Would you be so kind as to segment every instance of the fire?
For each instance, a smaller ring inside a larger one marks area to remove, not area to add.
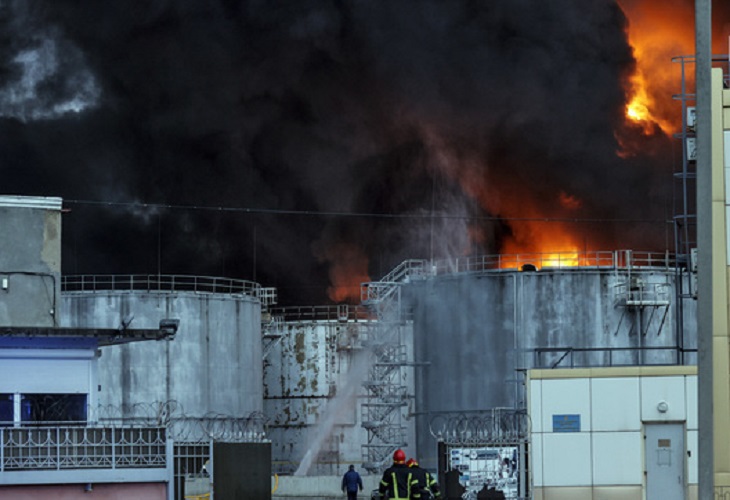
[[[504,267],[519,267],[524,264],[532,264],[538,268],[547,267],[566,267],[580,265],[579,253],[582,246],[580,233],[574,225],[561,219],[574,217],[584,204],[580,198],[563,190],[556,194],[552,204],[557,209],[549,218],[532,202],[518,196],[501,200],[499,209],[504,215],[513,219],[510,223],[512,230],[511,235],[504,240],[501,246],[501,254],[513,256],[518,261]]]
[[[329,274],[331,285],[327,290],[329,298],[336,303],[358,303],[360,299],[360,292],[361,284],[370,281],[368,270],[369,260],[361,249],[352,244],[338,243],[327,247],[319,259],[330,262]]]
[[[644,125],[644,133],[648,135],[654,130],[650,125],[656,122],[649,110],[650,102],[646,92],[646,88],[642,78],[636,74],[632,80],[635,91],[634,96],[626,106],[626,116],[631,120],[640,124]]]
[[[526,264],[534,265],[538,269],[546,267],[568,267],[577,266],[581,264],[579,247],[571,230],[559,222],[535,221],[520,221],[513,225],[513,235],[503,243],[501,253],[505,257],[501,262],[501,268],[518,268]]]
[[[500,234],[495,248],[500,254],[500,266],[504,268],[518,268],[525,264],[531,264],[537,267],[563,267],[580,265],[580,249],[584,249],[585,243],[581,234],[574,225],[566,220],[577,219],[584,201],[568,190],[561,190],[542,202],[554,207],[553,213],[547,214],[535,198],[525,194],[525,184],[519,177],[499,169],[492,171],[485,176],[478,159],[451,153],[436,134],[429,134],[430,144],[442,160],[441,167],[444,173],[457,179],[464,193],[479,203],[485,211],[503,218],[509,227],[509,235]],[[470,241],[483,245],[490,240],[491,229],[477,224],[469,227]]]
[[[569,194],[562,190],[559,195],[559,201],[562,207],[571,210],[575,210],[579,209],[582,205],[581,200],[575,196]]]
[[[656,101],[649,93],[650,86],[643,76],[642,72],[637,72],[631,79],[631,97],[626,105],[625,112],[626,117],[632,122],[640,126],[644,135],[651,135],[658,129],[665,134],[669,136],[678,130],[677,120],[676,117],[672,119],[665,118],[651,111],[654,109],[659,109],[659,105]]]
[[[491,244],[501,255],[503,267],[517,268],[530,263],[538,268],[591,265],[586,256],[590,250],[580,227],[563,220],[580,219],[577,214],[584,202],[566,190],[556,194],[554,199],[532,200],[521,179],[511,173],[501,173],[498,169],[485,171],[481,163],[484,159],[468,153],[451,151],[443,139],[426,124],[421,124],[426,139],[443,173],[459,182],[464,193],[479,203],[486,212],[503,218],[510,234],[504,236],[501,227],[494,233],[478,224],[468,227],[471,240],[486,248]],[[678,132],[681,125],[680,107],[673,97],[679,90],[680,77],[678,65],[671,63],[675,56],[694,54],[694,6],[692,1],[667,2],[640,0],[617,0],[627,19],[626,36],[633,53],[635,64],[630,73],[623,75],[624,102],[622,108],[612,110],[622,120],[613,132],[619,148],[616,154],[621,158],[647,153],[648,138],[670,137]],[[332,263],[330,297],[337,302],[357,299],[360,283],[368,281],[367,258],[356,248],[342,248],[326,257]],[[727,47],[727,25],[722,44],[715,43],[715,47]],[[692,73],[684,75],[688,85],[692,86]],[[545,207],[550,207],[550,213],[545,213]]]
[[[678,104],[672,98],[672,94],[677,94],[680,77],[676,64],[671,63],[672,57],[695,54],[694,27],[694,1],[666,2],[639,0],[618,0],[628,20],[627,36],[636,60],[636,68],[628,83],[625,114],[628,121],[640,126],[645,136],[654,133],[656,127],[669,136],[677,132],[681,124]],[[713,27],[713,45],[715,53],[723,53],[727,50],[728,24]],[[718,4],[719,18],[727,14],[727,7]],[[693,69],[685,77],[690,88],[693,84]]]
[[[669,136],[678,131],[681,123],[676,102],[672,100],[672,95],[677,93],[679,77],[671,61],[674,56],[694,53],[694,17],[693,4],[689,2],[650,2],[635,0],[619,0],[620,5],[628,19],[627,36],[636,61],[636,66],[626,85],[627,102],[625,108],[625,115],[628,123],[638,126],[644,135],[650,135],[659,132]],[[625,157],[632,154],[632,141],[627,138],[623,138],[617,133],[621,149],[619,156]]]

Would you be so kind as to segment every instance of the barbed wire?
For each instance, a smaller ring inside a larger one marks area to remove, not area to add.
[[[254,411],[245,416],[239,416],[213,412],[209,412],[203,415],[187,415],[181,404],[173,399],[165,402],[137,403],[126,405],[106,404],[88,408],[88,423],[107,427],[150,426],[165,427],[170,438],[176,441],[193,442],[204,440],[211,440],[225,442],[259,442],[267,440],[268,418],[263,412]]]
[[[513,444],[529,440],[529,418],[526,411],[506,408],[495,408],[490,410],[471,412],[441,412],[429,414],[429,431],[434,438],[450,445],[464,446]]]

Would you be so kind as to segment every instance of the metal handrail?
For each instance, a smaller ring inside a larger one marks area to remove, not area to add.
[[[613,353],[633,353],[638,354],[642,352],[672,352],[676,353],[681,352],[686,353],[697,352],[697,349],[684,349],[674,346],[638,346],[636,347],[592,347],[588,348],[566,347],[549,347],[529,349],[525,349],[526,352],[532,351],[534,354],[534,365],[530,368],[541,369],[547,369],[562,368],[567,367],[561,364],[564,359],[568,358],[569,363],[567,366],[571,368],[582,367],[582,365],[576,365],[573,354],[598,353],[608,354],[609,359],[605,366],[625,366],[625,364],[614,364]],[[543,361],[542,354],[562,354],[557,361],[548,362],[548,360]],[[596,367],[595,362],[589,366]],[[651,365],[651,363],[641,363],[644,365]],[[636,365],[633,361],[630,365]],[[674,366],[679,363],[673,363]]]
[[[407,260],[402,262],[381,279],[361,284],[361,297],[362,301],[378,299],[383,290],[388,290],[399,284],[415,277],[424,277],[473,272],[505,270],[576,269],[589,268],[612,269],[675,268],[680,264],[675,255],[668,252],[661,252],[622,250],[610,251],[583,251],[540,253],[498,254],[440,259],[431,262],[424,260]]]
[[[402,262],[379,281],[386,282],[399,282],[414,275],[422,275],[429,261],[416,259],[410,259]]]
[[[365,306],[340,304],[339,305],[309,306],[276,307],[270,309],[271,314],[286,322],[295,321],[306,321],[310,322],[329,321],[373,321],[375,318],[371,310]]]
[[[268,293],[269,289],[262,288],[260,284],[246,280],[205,276],[183,275],[159,275],[155,274],[139,275],[69,275],[61,277],[61,288],[63,292],[135,291],[163,291],[167,292],[190,291],[200,293],[211,293],[242,294],[257,297],[262,294],[262,289]]]
[[[537,269],[611,268],[609,269],[657,267],[662,268],[674,268],[677,263],[674,255],[667,252],[639,252],[628,250],[619,250],[615,251],[588,251],[543,253],[505,254],[489,255],[437,260],[432,263],[432,273],[437,275],[495,270],[523,270],[528,266],[533,266]]]

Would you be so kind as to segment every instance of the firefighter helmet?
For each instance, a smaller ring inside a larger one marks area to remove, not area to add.
[[[399,463],[401,464],[405,462],[406,458],[405,452],[401,449],[398,449],[394,452],[393,457],[393,462],[395,463]]]
[[[418,466],[418,463],[416,459],[414,458],[410,458],[406,463],[407,466],[409,467]]]

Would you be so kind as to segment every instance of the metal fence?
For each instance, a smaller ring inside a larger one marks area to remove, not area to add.
[[[174,442],[174,496],[175,500],[191,499],[197,496],[205,497],[205,493],[200,487],[210,482],[210,473],[212,469],[213,441],[201,441],[197,442]],[[198,486],[192,490],[191,485]]]
[[[94,468],[114,469],[129,468],[165,468],[167,463],[166,456],[166,429],[161,427],[50,427],[12,427],[0,429],[0,471],[83,469]]]

